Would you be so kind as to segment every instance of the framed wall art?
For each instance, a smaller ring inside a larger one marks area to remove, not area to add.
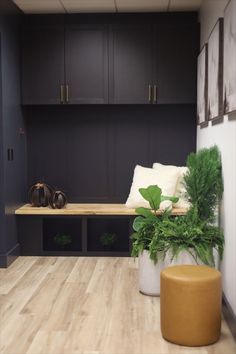
[[[212,124],[222,123],[224,115],[223,102],[223,18],[220,18],[217,22],[212,31],[209,38],[208,43],[208,103],[207,105],[208,119],[212,121]]]
[[[236,0],[231,0],[228,4],[225,9],[224,18],[224,84],[223,88],[224,90],[224,113],[228,114],[232,112],[236,112]]]
[[[207,68],[208,50],[208,46],[209,45],[205,44],[200,53],[198,57],[197,79],[197,121],[201,128],[208,126],[207,104],[207,98],[208,94],[207,89],[208,82],[207,77]]]

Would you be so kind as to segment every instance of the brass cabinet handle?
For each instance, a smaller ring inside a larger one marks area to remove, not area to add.
[[[157,85],[154,85],[154,95],[153,102],[156,103],[157,103]]]
[[[66,88],[66,103],[69,103],[69,86],[67,83]]]
[[[148,91],[148,100],[150,104],[152,100],[152,85],[149,84]]]
[[[60,103],[63,104],[64,102],[64,85],[60,85]]]

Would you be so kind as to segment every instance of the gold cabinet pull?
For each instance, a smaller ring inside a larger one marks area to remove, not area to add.
[[[148,100],[150,104],[152,100],[152,85],[149,84],[148,91]]]
[[[153,102],[156,103],[157,103],[157,85],[154,85],[154,97]]]
[[[66,88],[66,103],[69,103],[69,86],[67,83]]]
[[[64,85],[60,85],[60,103],[63,104],[64,102]]]

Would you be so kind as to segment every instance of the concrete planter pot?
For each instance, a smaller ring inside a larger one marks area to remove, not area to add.
[[[180,253],[177,259],[174,259],[171,263],[171,255],[166,255],[165,261],[160,261],[156,264],[150,259],[148,251],[144,250],[142,254],[139,255],[138,265],[139,269],[138,273],[139,281],[139,291],[143,294],[153,296],[160,296],[160,273],[165,267],[183,264],[197,264],[188,252],[184,251]]]
[[[165,265],[166,267],[170,266],[183,265],[189,265],[204,264],[200,262],[198,263],[196,262],[189,252],[185,251],[181,251],[178,256],[178,257],[171,260],[172,257],[170,252],[167,253],[165,259]]]
[[[171,262],[171,257],[170,253],[166,255],[165,260],[165,267],[179,265],[204,265],[204,263],[198,260],[198,264],[195,260],[191,255],[190,253],[186,251],[182,251],[176,259],[173,259]],[[215,263],[215,268],[219,270],[219,266],[220,262],[218,253],[214,248],[213,252]]]
[[[187,251],[183,251],[179,254],[178,258],[171,261],[171,255],[167,254],[164,261],[160,261],[156,264],[150,259],[148,251],[144,250],[142,254],[139,255],[138,262],[138,271],[139,287],[139,291],[143,294],[153,296],[160,296],[160,274],[162,270],[166,267],[178,265],[182,265],[184,264],[189,265],[204,264],[200,262],[198,264],[191,255]],[[219,265],[219,258],[217,253],[215,250],[215,264],[216,264],[215,268],[218,269]]]
[[[159,296],[160,294],[160,274],[162,270],[165,266],[165,262],[159,262],[156,264],[150,259],[148,251],[144,250],[139,256],[138,262],[139,272],[138,270],[139,284],[139,291],[143,294],[153,296]]]

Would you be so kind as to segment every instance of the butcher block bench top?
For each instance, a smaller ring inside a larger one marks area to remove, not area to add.
[[[65,208],[61,209],[53,209],[49,207],[33,207],[29,204],[27,204],[15,210],[15,214],[18,215],[128,215],[126,216],[132,215],[136,215],[135,209],[128,208],[125,204],[102,204],[67,204]],[[184,215],[186,214],[187,210],[182,208],[173,208],[172,213],[173,216]],[[158,211],[158,215],[162,214]]]

